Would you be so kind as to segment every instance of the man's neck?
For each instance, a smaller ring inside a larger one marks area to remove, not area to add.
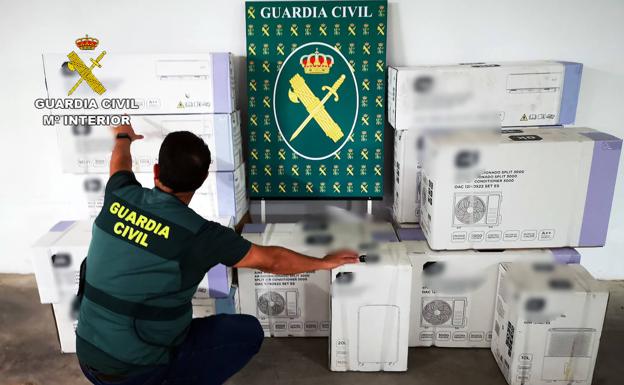
[[[188,206],[194,194],[194,192],[184,192],[182,193],[171,193],[169,194],[173,195],[181,201],[186,205]]]
[[[159,189],[161,191],[169,194],[174,196],[175,197],[183,203],[188,206],[191,200],[194,195],[195,191],[187,192],[175,192],[170,188],[164,185],[157,179],[154,180],[155,186],[155,187]]]

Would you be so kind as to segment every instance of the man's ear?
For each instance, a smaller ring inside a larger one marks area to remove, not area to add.
[[[154,183],[156,186],[159,180],[160,168],[158,163],[157,163],[153,165]]]

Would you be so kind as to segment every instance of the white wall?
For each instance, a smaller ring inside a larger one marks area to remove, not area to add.
[[[0,0],[0,272],[31,272],[29,244],[55,222],[72,214],[72,194],[68,192],[67,179],[60,174],[60,166],[53,129],[42,127],[40,113],[33,106],[33,99],[45,96],[40,54],[44,52],[65,52],[76,38],[86,33],[98,37],[109,52],[167,52],[230,51],[242,57],[245,53],[244,16],[243,0],[208,1],[204,0],[181,1],[159,0],[144,1],[42,0],[24,2]],[[577,123],[597,128],[624,137],[621,115],[624,78],[624,3],[620,0],[546,0],[477,0],[469,1],[391,0],[389,10],[388,45],[388,64],[398,65],[500,60],[552,59],[578,61],[585,63]],[[624,190],[621,165],[607,248],[583,251],[584,264],[593,274],[603,278],[624,278]],[[311,203],[294,208],[292,203],[270,203],[271,212],[284,213],[286,205],[300,213],[310,212],[319,205]],[[387,212],[388,200],[376,204],[378,212]],[[239,82],[243,91],[243,70]]]

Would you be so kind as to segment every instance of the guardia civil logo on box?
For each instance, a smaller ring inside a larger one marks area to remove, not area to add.
[[[381,198],[383,194],[383,177],[385,109],[387,0],[339,0],[335,1],[247,1],[245,10],[246,26],[248,116],[247,125],[247,163],[250,198],[352,199],[363,198]]]
[[[346,144],[354,129],[358,114],[358,91],[356,79],[345,57],[333,47],[325,43],[313,42],[302,45],[292,52],[282,65],[277,77],[274,90],[274,111],[277,126],[282,138],[292,151],[303,158],[313,160],[322,160],[334,155]],[[300,117],[300,123],[292,117]]]

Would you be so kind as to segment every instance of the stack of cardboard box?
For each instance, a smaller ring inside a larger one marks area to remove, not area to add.
[[[86,84],[78,87],[68,96],[68,92],[80,77],[77,73],[68,69],[68,57],[63,54],[43,54],[43,65],[48,99],[65,101],[50,110],[51,114],[68,116],[87,115],[128,115],[136,133],[144,135],[144,139],[134,142],[131,148],[134,174],[144,188],[154,188],[153,167],[158,161],[159,148],[167,134],[177,131],[190,131],[201,137],[209,147],[212,156],[209,177],[196,193],[190,207],[205,218],[233,228],[248,211],[248,200],[245,185],[245,167],[242,157],[241,118],[236,106],[235,80],[231,53],[179,54],[126,54],[108,53],[97,72],[97,79],[107,90],[98,96]],[[34,266],[42,304],[52,304],[63,352],[75,352],[75,333],[77,309],[74,302],[77,290],[80,264],[86,256],[91,237],[91,225],[103,206],[105,186],[109,176],[109,163],[115,140],[109,127],[84,124],[67,125],[57,124],[56,129],[63,173],[62,185],[69,186],[70,197],[76,200],[72,216],[81,220],[59,222],[35,244]],[[238,291],[232,284],[232,271],[221,264],[209,271],[199,286],[193,300],[193,317],[221,313],[238,313]],[[82,60],[95,59],[94,53],[81,52]],[[84,109],[74,109],[75,105],[68,101],[83,101]],[[55,108],[63,105],[70,109]]]
[[[78,320],[77,294],[78,290],[80,273],[80,265],[87,255],[91,237],[93,223],[89,220],[80,221],[62,221],[53,226],[50,231],[41,237],[33,246],[33,263],[41,304],[52,304],[54,314],[62,352],[67,353],[75,352],[75,331]],[[202,317],[219,313],[238,313],[239,306],[237,288],[232,285],[232,270],[222,265],[216,265],[206,275],[200,284],[193,298],[193,317]],[[213,219],[225,226],[233,227],[233,221],[231,217]]]
[[[242,157],[241,118],[236,106],[235,80],[230,53],[193,54],[122,54],[110,53],[105,57],[102,68],[98,68],[98,79],[107,89],[102,95],[95,94],[87,87],[78,87],[69,99],[95,99],[97,107],[81,110],[51,109],[51,114],[70,115],[95,115],[128,114],[136,132],[145,136],[132,145],[133,169],[145,187],[153,187],[152,175],[153,165],[157,162],[160,145],[167,134],[176,131],[190,131],[201,137],[211,150],[212,160],[209,177],[194,198],[193,207],[200,214],[207,217],[232,216],[237,224],[249,209],[245,183],[245,169]],[[110,156],[114,141],[109,127],[85,125],[57,125],[57,136],[64,173],[77,175],[69,182],[83,190],[80,214],[95,216],[101,207],[104,186],[108,176]],[[78,77],[77,73],[67,70],[67,56],[60,54],[43,54],[43,61],[48,99],[68,99],[67,92]],[[83,60],[90,55],[85,52]]]
[[[388,118],[395,130],[395,196],[393,216],[400,228],[397,233],[413,267],[409,346],[470,347],[489,347],[509,384],[548,384],[558,380],[590,385],[609,294],[579,265],[580,255],[573,247],[603,246],[605,242],[622,143],[621,139],[594,129],[563,127],[574,122],[582,67],[579,63],[559,62],[518,62],[514,63],[471,63],[449,66],[429,66],[389,69]]]

